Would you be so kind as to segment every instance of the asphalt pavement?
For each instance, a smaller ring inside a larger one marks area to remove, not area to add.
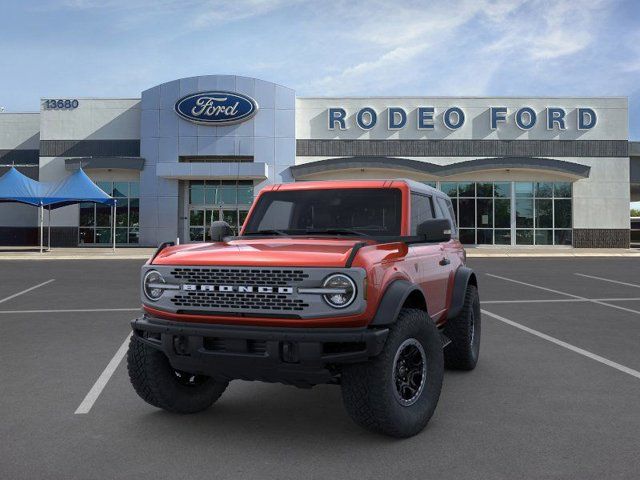
[[[133,391],[118,353],[129,334],[129,320],[139,312],[139,268],[143,260],[104,260],[0,261],[0,478],[13,479],[178,479],[201,478],[232,479],[397,479],[636,479],[640,470],[640,354],[640,258],[472,258],[468,264],[478,272],[483,318],[480,362],[474,372],[446,372],[440,403],[428,427],[418,436],[401,441],[366,432],[352,423],[344,410],[338,386],[321,386],[306,390],[282,385],[235,381],[209,411],[187,416],[168,414],[144,403]],[[87,413],[76,413],[83,404]]]

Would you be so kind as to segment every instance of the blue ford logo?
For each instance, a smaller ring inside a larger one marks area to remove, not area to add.
[[[250,97],[242,94],[225,91],[208,91],[188,95],[178,100],[175,105],[175,110],[178,115],[185,119],[195,123],[215,125],[225,125],[242,122],[247,120],[254,116],[258,109],[256,101]]]

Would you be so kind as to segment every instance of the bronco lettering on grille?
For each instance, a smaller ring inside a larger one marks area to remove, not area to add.
[[[231,285],[206,285],[184,284],[182,286],[182,290],[187,291],[219,292],[225,292],[230,293],[234,292],[241,293],[262,293],[293,294],[293,287],[283,286],[285,287],[257,286]]]

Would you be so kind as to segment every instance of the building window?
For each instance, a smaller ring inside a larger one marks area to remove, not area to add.
[[[220,180],[189,181],[189,241],[201,241],[210,240],[209,228],[212,222],[220,220],[226,221],[233,228],[234,234],[238,233],[244,222],[253,199],[254,186],[253,181],[247,180],[230,181]]]
[[[133,244],[138,244],[139,240],[139,182],[115,181],[117,182],[101,181],[96,183],[106,193],[116,198],[117,202],[115,211],[116,229],[116,244],[122,245]],[[78,241],[79,245],[112,244],[112,237],[113,219],[111,215],[111,206],[107,205],[90,203],[81,203],[79,215],[79,237]]]
[[[254,162],[254,156],[179,156],[179,163],[250,163]]]
[[[531,182],[440,182],[439,186],[442,191],[451,197],[458,224],[460,242],[467,244],[524,245],[572,245],[572,184],[568,182]]]

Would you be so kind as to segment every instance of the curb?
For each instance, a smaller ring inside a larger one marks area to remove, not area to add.
[[[38,254],[33,256],[29,255],[20,255],[18,256],[14,255],[6,256],[0,255],[0,261],[45,261],[68,260],[146,260],[150,258],[150,255],[116,255],[112,256],[100,255],[80,255],[74,256],[70,255],[48,256]]]
[[[631,252],[627,253],[565,253],[533,253],[529,254],[517,253],[498,253],[490,254],[468,253],[467,251],[467,258],[598,258],[609,257],[640,258],[640,253]]]

